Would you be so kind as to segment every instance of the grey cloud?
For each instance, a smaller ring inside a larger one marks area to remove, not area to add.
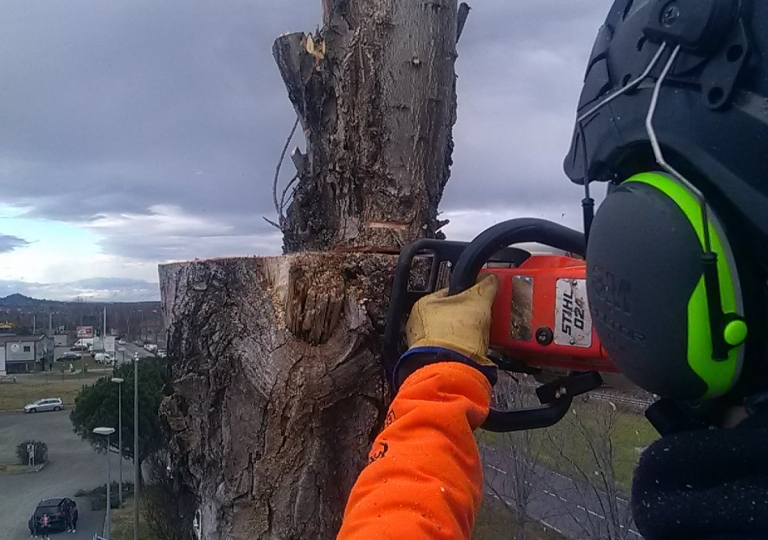
[[[48,284],[9,280],[0,280],[0,298],[17,292],[34,298],[52,300],[71,301],[79,297],[85,300],[132,302],[149,301],[159,300],[159,284],[141,280],[117,278],[92,278],[73,282]]]
[[[290,125],[292,111],[270,52],[275,36],[289,29],[312,30],[319,16],[319,2],[261,3],[239,1],[220,4],[138,1],[107,3],[83,0],[33,10],[23,3],[9,5],[0,23],[0,44],[7,53],[0,62],[4,72],[15,75],[0,107],[4,128],[0,128],[0,156],[9,171],[3,181],[8,199],[37,206],[37,214],[68,219],[57,205],[62,199],[71,206],[75,218],[123,203],[145,209],[156,201],[175,202],[193,210],[243,213],[269,210],[263,188]]]
[[[110,237],[101,244],[106,246],[109,241],[114,243],[112,251],[118,251],[122,256],[159,261],[180,261],[195,258],[204,258],[259,255],[275,255],[281,253],[282,236],[276,231],[271,233],[257,234],[236,234],[220,236],[185,236],[165,237],[153,239],[144,239],[133,237],[128,238],[119,236]]]
[[[31,216],[87,223],[108,212],[150,215],[150,205],[176,205],[186,212],[227,226],[226,232],[152,236],[156,231],[145,230],[143,239],[122,230],[106,231],[102,246],[106,252],[153,260],[279,250],[279,240],[260,217],[271,214],[271,180],[276,159],[295,116],[270,52],[273,39],[285,31],[314,30],[320,15],[320,0],[285,0],[281,2],[234,0],[226,3],[74,0],[33,8],[27,1],[11,0],[3,4],[0,20],[0,68],[7,76],[0,108],[0,182],[6,203],[32,206]],[[512,2],[488,0],[474,5],[458,49],[459,105],[453,173],[441,207],[444,211],[512,207],[535,213],[538,207],[572,203],[576,212],[582,192],[562,174],[562,159],[567,151],[585,64],[598,28],[611,4],[610,0]]]
[[[477,6],[472,11],[459,47],[458,72],[458,118],[454,133],[456,144],[451,181],[447,184],[442,209],[529,207],[532,213],[539,207],[571,202],[576,212],[583,192],[566,178],[562,170],[562,162],[569,148],[576,108],[587,60],[596,34],[612,2],[594,0],[572,3],[555,0],[545,0],[534,2],[494,2]]]
[[[17,236],[0,234],[0,253],[6,253],[14,251],[14,250],[28,246],[30,242]]]

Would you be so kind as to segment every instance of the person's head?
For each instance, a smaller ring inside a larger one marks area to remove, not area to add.
[[[764,341],[767,299],[765,283],[768,253],[768,2],[729,0],[616,0],[597,38],[588,63],[573,142],[564,164],[566,174],[574,183],[610,182],[609,194],[598,209],[588,236],[587,255],[589,302],[596,331],[609,356],[632,381],[656,394],[688,401],[737,398],[767,386],[768,358]]]

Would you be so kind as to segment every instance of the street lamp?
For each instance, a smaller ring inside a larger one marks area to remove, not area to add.
[[[115,432],[115,428],[101,427],[97,427],[92,432],[98,435],[106,436],[107,462],[108,466],[107,477],[107,481],[106,498],[107,502],[106,519],[107,523],[106,534],[106,540],[111,540],[111,492],[110,488],[111,480],[111,474],[109,452],[109,437]]]
[[[119,397],[119,425],[118,429],[119,441],[119,457],[120,455],[119,464],[119,500],[120,508],[122,508],[123,502],[123,497],[122,493],[123,485],[123,466],[122,443],[122,413],[121,411],[122,407],[121,386],[125,379],[114,377],[110,380],[118,385]]]
[[[134,540],[138,540],[139,514],[139,492],[141,480],[141,473],[139,463],[139,433],[138,410],[139,406],[138,395],[138,366],[139,354],[135,351],[133,364],[134,372],[134,452],[133,456],[134,466]]]

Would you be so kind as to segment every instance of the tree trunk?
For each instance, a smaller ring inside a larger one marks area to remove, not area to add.
[[[163,403],[163,413],[173,433],[171,445],[175,468],[185,472],[185,483],[199,496],[204,538],[333,538],[338,529],[344,504],[385,410],[385,390],[377,355],[385,314],[380,303],[368,299],[386,297],[395,258],[387,255],[313,253],[272,258],[237,258],[175,264],[162,267],[161,280],[165,315],[171,327],[169,344],[174,395]]]
[[[205,260],[161,266],[160,275],[173,393],[160,409],[170,429],[173,466],[184,488],[196,494],[202,517],[202,539],[330,539],[336,536],[349,492],[364,464],[371,443],[382,424],[388,402],[388,387],[381,368],[381,339],[396,257],[401,246],[419,238],[438,235],[437,206],[449,175],[452,147],[451,131],[455,118],[456,1],[324,0],[324,26],[318,35],[286,34],[277,39],[272,49],[307,140],[307,156],[294,153],[299,179],[287,217],[281,219],[285,256]]]
[[[455,0],[402,1],[388,0],[324,0],[324,28],[318,35],[286,34],[275,40],[273,53],[307,140],[307,154],[298,167],[298,186],[285,220],[281,220],[285,251],[349,249],[399,250],[403,245],[421,237],[434,237],[443,224],[437,218],[437,207],[449,177],[453,144],[451,132],[455,119],[455,69],[457,30],[457,6]]]

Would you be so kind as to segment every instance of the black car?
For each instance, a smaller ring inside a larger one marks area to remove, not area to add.
[[[82,359],[82,354],[81,354],[74,352],[65,352],[63,355],[56,359],[56,362],[61,362],[78,360]]]
[[[54,530],[65,531],[67,526],[66,517],[67,512],[73,511],[76,507],[76,503],[68,498],[50,498],[41,500],[34,512],[33,517],[37,524],[38,530],[42,532],[43,520],[43,516],[48,513],[49,519],[49,530]]]

